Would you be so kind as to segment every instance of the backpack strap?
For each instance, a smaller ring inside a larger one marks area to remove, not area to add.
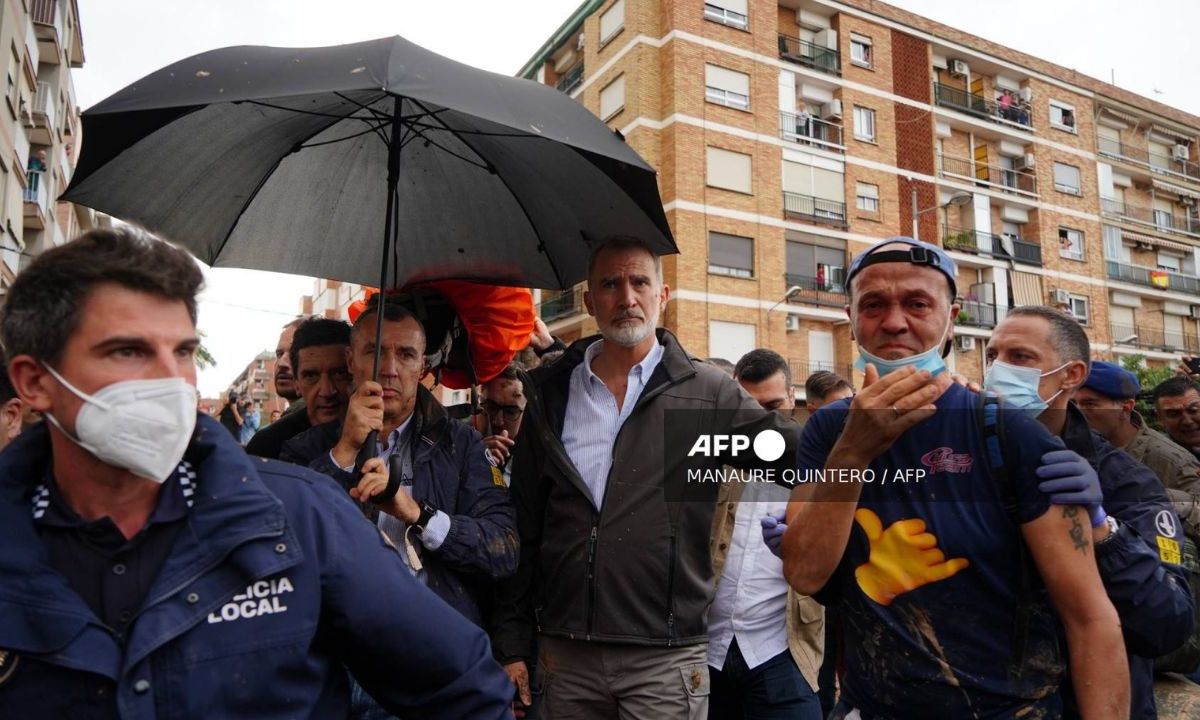
[[[1010,674],[1015,680],[1022,676],[1026,657],[1028,637],[1033,611],[1032,557],[1019,533],[1018,501],[1015,480],[1005,456],[1008,439],[1006,434],[1004,420],[1005,412],[998,396],[990,393],[981,393],[978,418],[981,437],[987,454],[989,475],[996,487],[1005,512],[1017,530],[1020,539],[1019,556],[1019,596],[1014,618],[1011,655]]]

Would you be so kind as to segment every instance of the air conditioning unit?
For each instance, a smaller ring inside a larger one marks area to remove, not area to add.
[[[1196,205],[1197,201],[1196,197],[1186,195],[1182,195],[1179,199],[1180,203],[1185,206],[1191,207]]]
[[[1027,86],[1020,89],[1019,96],[1021,100],[1027,103],[1032,102],[1032,89]]]
[[[584,50],[585,42],[585,36],[581,33],[577,41],[576,50],[580,51]]]
[[[1062,304],[1069,305],[1070,303],[1070,293],[1064,289],[1051,289],[1051,295],[1052,303],[1056,305]]]
[[[1177,160],[1189,160],[1189,151],[1187,145],[1179,144],[1173,145],[1172,157]]]
[[[976,338],[969,336],[961,336],[957,338],[958,349],[961,351],[968,352],[975,350],[976,345]]]
[[[1025,153],[1022,157],[1016,158],[1014,164],[1015,169],[1022,170],[1035,168],[1035,155],[1031,153]]]
[[[785,327],[788,332],[795,332],[800,330],[800,316],[788,314],[785,319]]]
[[[833,99],[824,105],[823,110],[823,118],[829,118],[842,119],[842,104],[840,99]]]
[[[969,72],[969,67],[965,61],[955,59],[950,61],[950,74],[956,76],[966,76]]]

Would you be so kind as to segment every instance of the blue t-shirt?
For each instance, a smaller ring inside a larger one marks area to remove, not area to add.
[[[845,667],[843,697],[866,715],[889,718],[962,717],[995,718],[1057,716],[1060,703],[1057,692],[1066,650],[1059,647],[1053,611],[1030,558],[1033,610],[1020,674],[1011,673],[1015,611],[1021,600],[1021,539],[1018,525],[1038,518],[1049,509],[1049,497],[1038,491],[1035,471],[1044,452],[1064,447],[1037,420],[1016,412],[1005,412],[1006,462],[1010,466],[1016,505],[1016,519],[1004,508],[998,480],[993,479],[978,420],[979,396],[954,384],[936,402],[938,413],[908,431],[869,466],[875,478],[864,485],[847,548],[836,572],[819,596],[824,602],[840,601],[843,610]],[[798,455],[799,471],[823,468],[847,418],[848,399],[819,410],[805,426]]]

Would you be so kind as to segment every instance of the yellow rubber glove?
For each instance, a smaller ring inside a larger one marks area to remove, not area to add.
[[[935,536],[927,532],[925,522],[920,519],[906,519],[897,521],[884,530],[880,519],[872,510],[861,508],[855,512],[855,519],[867,535],[870,546],[868,562],[858,567],[855,574],[859,586],[866,595],[881,605],[888,605],[899,595],[927,584],[949,578],[970,565],[965,557],[946,560]]]

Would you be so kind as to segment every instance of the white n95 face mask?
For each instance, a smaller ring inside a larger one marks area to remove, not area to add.
[[[75,419],[75,436],[66,431],[56,418],[46,412],[47,419],[67,437],[101,461],[159,483],[165,482],[181,461],[194,432],[198,403],[198,390],[181,378],[120,381],[101,388],[93,395],[85,394],[74,387],[52,368],[46,366],[48,371],[66,388],[84,402]]]

